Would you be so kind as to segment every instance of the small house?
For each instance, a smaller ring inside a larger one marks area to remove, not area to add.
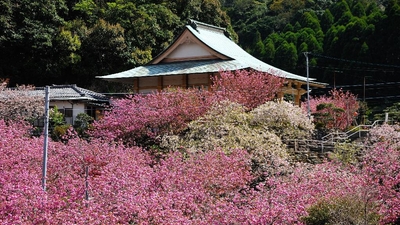
[[[109,98],[102,94],[98,93],[82,88],[78,87],[74,84],[72,85],[53,85],[49,86],[49,105],[51,109],[57,106],[59,112],[61,112],[64,116],[66,123],[73,125],[77,115],[81,113],[85,113],[94,118],[94,119],[98,119],[102,117],[105,107],[109,102]],[[34,95],[41,96],[45,97],[45,87],[37,87],[32,91]]]

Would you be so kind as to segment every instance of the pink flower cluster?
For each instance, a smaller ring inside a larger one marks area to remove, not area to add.
[[[112,102],[113,109],[107,112],[102,120],[95,122],[92,135],[96,137],[101,137],[108,140],[122,141],[126,144],[133,145],[153,145],[157,136],[169,134],[170,135],[177,134],[186,128],[188,123],[198,118],[206,113],[214,103],[226,100],[242,104],[249,110],[254,108],[274,98],[282,86],[284,79],[262,72],[241,70],[242,71],[221,71],[221,75],[213,79],[214,82],[210,91],[206,90],[186,89],[171,89],[146,95],[139,95],[129,96],[123,99],[117,99]]]
[[[336,129],[343,130],[351,126],[358,116],[359,103],[357,102],[357,98],[354,94],[340,90],[334,89],[330,91],[329,96],[312,97],[309,102],[310,106],[311,113],[315,115],[317,113],[321,115],[317,116],[314,116],[314,120],[324,125],[328,129]],[[322,104],[326,104],[332,107],[326,107],[320,110],[317,108]],[[302,104],[304,110],[307,106],[307,104]]]
[[[2,156],[0,166],[0,224],[195,224],[301,224],[301,217],[307,215],[307,208],[323,199],[351,196],[358,196],[365,204],[373,203],[374,208],[367,208],[380,214],[383,222],[393,221],[400,216],[400,152],[389,148],[377,147],[371,150],[360,165],[345,165],[328,162],[315,166],[299,165],[279,169],[263,181],[255,182],[250,169],[250,159],[247,151],[237,150],[228,155],[218,150],[192,155],[183,155],[179,153],[171,153],[161,160],[155,161],[142,148],[116,145],[96,139],[89,142],[77,138],[69,140],[67,144],[56,142],[49,142],[48,163],[47,190],[43,191],[41,186],[42,138],[32,138],[27,135],[29,127],[19,124],[10,124],[0,121],[0,152]]]

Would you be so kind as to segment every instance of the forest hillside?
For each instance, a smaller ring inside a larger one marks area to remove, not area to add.
[[[38,86],[69,83],[102,92],[115,92],[122,91],[93,77],[118,72],[145,64],[167,47],[180,31],[189,18],[227,28],[235,41],[246,50],[255,56],[272,65],[300,75],[306,76],[306,63],[304,52],[310,52],[310,77],[330,84],[329,89],[333,87],[350,90],[358,95],[361,100],[387,102],[398,101],[398,83],[400,51],[400,6],[398,0],[314,0],[203,0],[182,1],[150,0],[137,1],[127,0],[56,0],[52,1],[40,0],[35,1],[23,0],[0,0],[0,78],[9,80],[11,86],[18,84],[31,84]],[[312,94],[320,94],[327,91],[316,91]]]

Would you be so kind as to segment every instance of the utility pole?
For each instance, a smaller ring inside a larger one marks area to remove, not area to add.
[[[46,190],[46,186],[47,166],[47,157],[48,143],[48,139],[49,119],[49,94],[50,88],[51,87],[47,86],[45,88],[45,107],[44,126],[44,139],[43,156],[42,175],[42,187],[45,192]]]

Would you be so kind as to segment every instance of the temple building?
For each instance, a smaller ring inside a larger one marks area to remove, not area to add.
[[[211,77],[218,75],[220,71],[233,71],[245,69],[252,69],[269,73],[273,75],[282,77],[286,79],[285,84],[278,97],[283,97],[284,94],[288,94],[293,95],[295,103],[299,105],[301,96],[306,93],[307,85],[311,88],[325,87],[326,84],[317,82],[312,78],[296,75],[270,65],[252,56],[231,40],[228,33],[225,28],[218,27],[193,20],[190,20],[178,37],[162,52],[146,65],[141,66],[125,71],[108,75],[95,77],[109,81],[133,84],[134,93],[147,93],[173,86],[187,88],[210,88],[211,84]]]

